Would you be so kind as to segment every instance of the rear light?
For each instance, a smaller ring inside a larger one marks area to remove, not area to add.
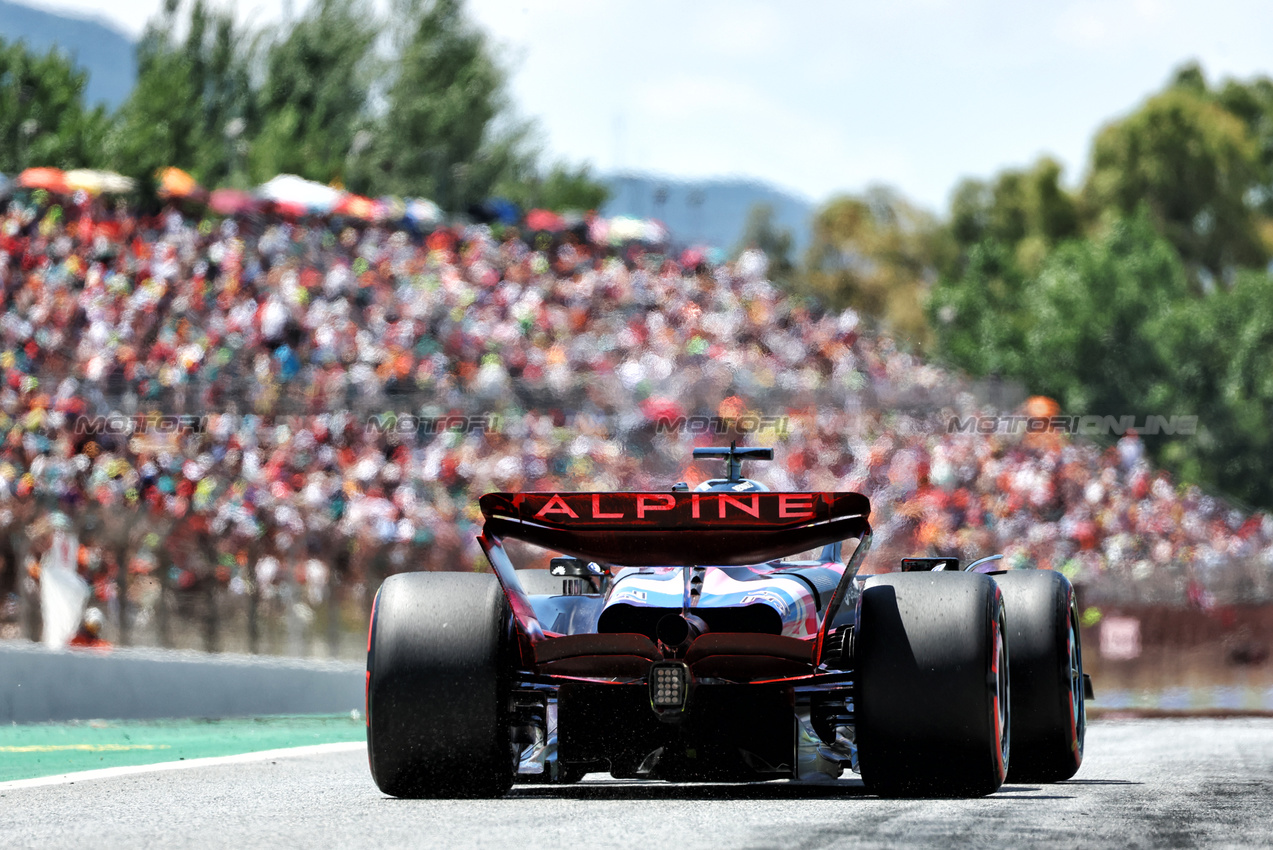
[[[687,700],[690,680],[688,665],[678,662],[657,662],[650,668],[649,681],[651,703],[656,710],[683,709]]]

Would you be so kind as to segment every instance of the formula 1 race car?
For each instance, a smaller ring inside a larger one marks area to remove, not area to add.
[[[741,461],[773,458],[772,449],[695,449],[694,456],[725,459],[729,473],[691,490],[680,483],[667,492],[491,493],[479,500],[485,523],[479,539],[493,574],[420,572],[391,575],[376,594],[368,637],[367,728],[370,769],[380,790],[397,797],[499,796],[515,782],[571,783],[594,771],[624,778],[688,781],[819,780],[857,771],[869,792],[886,796],[980,796],[1013,781],[1046,782],[1069,779],[1082,763],[1088,683],[1083,673],[1075,593],[1064,576],[1047,570],[996,571],[993,557],[960,569],[955,558],[905,558],[900,572],[862,577],[857,572],[871,545],[868,498],[851,492],[772,492],[741,475]],[[515,539],[558,554],[548,570],[515,569],[504,543]],[[841,545],[858,541],[846,561]]]

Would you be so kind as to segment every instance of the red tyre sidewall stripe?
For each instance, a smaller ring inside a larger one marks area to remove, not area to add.
[[[373,601],[368,630],[367,649],[367,656],[368,660],[366,673],[364,717],[369,737],[370,735],[370,716],[371,712],[370,703],[370,693],[373,641],[374,637],[378,604],[380,592],[378,589]]]
[[[994,733],[995,759],[1000,781],[1006,779],[1007,767],[1003,759],[1002,732],[1000,721],[1000,700],[1004,698],[998,686],[1000,661],[1003,638],[1000,625],[1000,616],[1003,606],[1001,590],[995,585],[992,623],[992,652],[991,669],[996,681],[995,695],[992,704],[992,720]]]
[[[372,644],[376,619],[376,614],[380,592],[378,589],[373,601],[373,604],[369,622],[367,645],[367,650],[369,657],[372,649]]]

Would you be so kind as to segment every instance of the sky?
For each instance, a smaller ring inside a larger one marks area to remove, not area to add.
[[[875,184],[889,185],[936,213],[946,209],[951,191],[963,176],[988,177],[1006,167],[1025,167],[1045,153],[1062,162],[1069,185],[1081,182],[1094,133],[1161,87],[1176,67],[1191,59],[1200,62],[1210,80],[1273,73],[1273,10],[1265,0],[1174,2],[1163,0],[961,0],[896,0],[892,2],[715,0],[469,0],[469,15],[491,35],[497,57],[509,71],[512,98],[522,116],[534,119],[549,158],[591,163],[597,172],[640,171],[676,178],[743,177],[759,179],[816,202]],[[163,0],[26,0],[52,10],[95,15],[136,36]],[[241,17],[268,23],[305,8],[306,0],[239,0],[234,6]]]

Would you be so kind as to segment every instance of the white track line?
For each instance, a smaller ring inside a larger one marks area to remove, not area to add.
[[[365,750],[366,742],[355,741],[301,746],[214,757],[209,757],[145,764],[95,769],[35,778],[0,782],[0,792],[10,790],[68,784],[78,782],[157,772],[257,762],[275,759]]]

